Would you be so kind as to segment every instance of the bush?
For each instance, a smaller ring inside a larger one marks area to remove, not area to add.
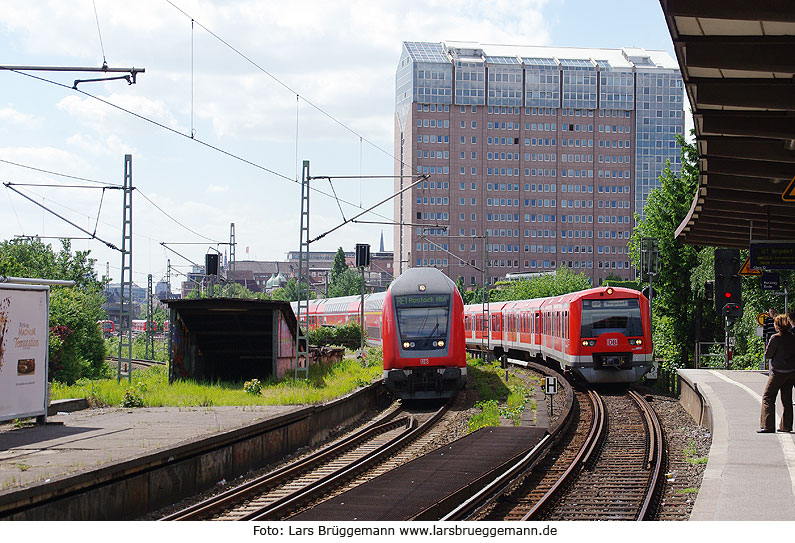
[[[105,376],[105,352],[104,341],[96,321],[103,317],[101,295],[79,290],[75,288],[56,288],[51,291],[50,300],[50,323],[51,329],[50,352],[50,379],[71,383],[82,377],[96,378]]]
[[[253,379],[253,380],[245,382],[243,388],[246,393],[253,395],[261,395],[263,387],[261,382],[257,379]]]
[[[121,407],[130,408],[143,407],[144,403],[142,395],[134,388],[126,389],[121,403]]]
[[[325,346],[334,345],[343,346],[350,349],[356,349],[360,348],[362,339],[361,329],[359,323],[349,323],[347,324],[333,327],[327,326],[316,328],[309,331],[308,335],[309,343],[316,346]]]

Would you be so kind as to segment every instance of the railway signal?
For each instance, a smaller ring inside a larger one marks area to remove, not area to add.
[[[739,273],[741,264],[739,250],[733,249],[715,249],[714,265],[715,277],[714,288],[715,312],[723,316],[736,318],[742,316],[742,285]]]

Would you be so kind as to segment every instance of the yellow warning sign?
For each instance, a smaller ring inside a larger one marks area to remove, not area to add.
[[[795,175],[783,193],[781,197],[783,201],[791,202],[795,202]]]
[[[768,316],[768,314],[766,313],[759,313],[757,317],[757,321],[760,326],[764,325],[765,320]]]
[[[751,268],[750,263],[750,258],[747,258],[739,271],[739,275],[744,276],[761,276],[763,271]]]

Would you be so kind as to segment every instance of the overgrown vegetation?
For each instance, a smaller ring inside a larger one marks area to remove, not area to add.
[[[471,377],[470,386],[476,389],[481,399],[475,406],[480,412],[471,417],[468,423],[468,433],[487,426],[499,426],[505,421],[516,426],[520,426],[522,414],[528,407],[533,410],[537,407],[534,398],[535,389],[532,385],[528,385],[524,380],[501,368],[498,362],[487,363],[479,359],[468,358],[468,371]]]
[[[349,323],[344,325],[334,326],[323,326],[309,330],[308,337],[310,345],[319,346],[342,346],[351,349],[360,349],[362,338],[361,326],[357,323]]]
[[[94,406],[153,407],[203,407],[229,405],[243,406],[252,405],[283,405],[316,404],[344,395],[359,387],[368,385],[381,375],[382,356],[380,349],[368,349],[368,366],[350,356],[337,364],[310,366],[309,379],[305,380],[288,377],[279,382],[272,380],[261,383],[260,394],[249,393],[242,382],[232,383],[227,382],[201,383],[189,380],[179,380],[169,386],[166,366],[156,366],[143,370],[134,370],[132,377],[133,387],[125,381],[118,382],[114,379],[93,379],[81,378],[73,384],[52,383],[52,399],[84,397]]]
[[[50,305],[49,376],[51,380],[71,383],[83,377],[94,378],[103,376],[105,352],[101,334],[96,322],[107,317],[102,307],[104,300],[102,293],[103,282],[99,281],[94,270],[95,260],[88,257],[90,251],[71,251],[70,240],[61,240],[61,249],[57,251],[37,238],[29,239],[25,238],[0,242],[0,275],[16,277],[67,280],[75,281],[75,287],[50,287]]]

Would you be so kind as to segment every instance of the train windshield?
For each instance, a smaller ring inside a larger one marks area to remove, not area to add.
[[[581,337],[586,338],[597,337],[605,333],[620,333],[626,336],[643,336],[641,316],[638,299],[586,300],[582,301]]]
[[[449,317],[450,295],[444,294],[420,294],[416,295],[394,296],[399,332],[402,339],[407,340],[429,338],[446,338],[448,331]]]

